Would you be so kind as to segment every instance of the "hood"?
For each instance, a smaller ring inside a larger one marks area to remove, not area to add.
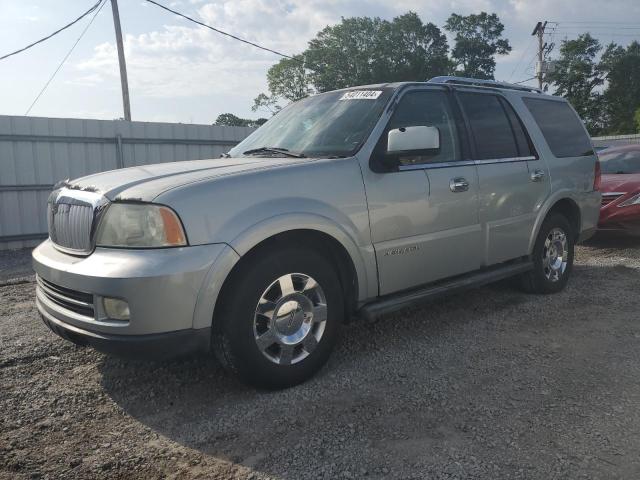
[[[640,190],[640,174],[603,174],[601,178],[601,185],[600,189],[602,193],[622,192],[631,193]]]
[[[151,201],[165,191],[178,186],[222,176],[257,170],[274,168],[279,166],[312,161],[312,159],[261,157],[244,157],[240,158],[224,158],[164,163],[133,167],[99,173],[72,180],[65,181],[64,185],[70,188],[101,193],[110,200],[126,200]]]

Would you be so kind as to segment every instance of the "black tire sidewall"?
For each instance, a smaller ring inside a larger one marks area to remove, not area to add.
[[[227,361],[232,364],[232,368],[242,379],[251,384],[263,388],[282,388],[300,383],[310,377],[324,365],[335,345],[344,314],[344,301],[339,278],[330,262],[325,257],[314,250],[297,247],[285,248],[254,257],[235,273],[228,288],[225,289],[224,306],[221,310],[222,318],[213,320],[220,321],[226,347]],[[268,360],[259,349],[255,341],[253,327],[256,306],[265,289],[280,276],[290,273],[302,273],[310,276],[317,281],[323,290],[327,301],[327,319],[324,332],[315,350],[304,359],[292,365],[278,365]]]
[[[539,232],[534,249],[533,254],[534,269],[532,273],[535,286],[535,289],[541,293],[555,293],[564,289],[572,272],[575,249],[575,235],[568,220],[563,215],[557,214],[551,214],[543,223]],[[543,251],[545,241],[548,235],[555,228],[559,228],[563,230],[567,236],[568,246],[568,253],[567,266],[560,279],[556,281],[552,281],[545,276],[543,264]]]

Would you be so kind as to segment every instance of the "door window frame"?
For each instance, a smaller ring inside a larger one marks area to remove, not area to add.
[[[468,136],[468,131],[458,104],[454,96],[453,91],[449,86],[429,85],[421,85],[417,86],[411,86],[400,91],[396,97],[391,100],[391,106],[392,110],[388,120],[383,129],[370,156],[369,165],[374,172],[383,173],[396,173],[400,172],[441,168],[469,165],[475,165],[474,160],[470,160],[470,142]],[[431,162],[427,161],[420,163],[405,165],[399,165],[397,170],[391,170],[380,172],[380,169],[374,167],[380,157],[385,154],[382,150],[384,143],[384,138],[388,136],[389,128],[398,107],[405,96],[411,94],[423,92],[432,92],[434,91],[444,93],[446,100],[451,111],[454,124],[456,130],[459,155],[459,159],[445,162],[439,161]]]
[[[453,94],[456,104],[464,123],[466,130],[466,135],[470,150],[470,157],[473,158],[472,162],[476,165],[525,162],[539,160],[540,157],[534,145],[527,129],[521,118],[509,100],[498,91],[484,91],[471,88],[454,88]],[[497,97],[499,103],[511,128],[511,133],[517,150],[518,144],[515,134],[511,116],[506,109],[509,108],[519,123],[527,142],[532,155],[527,156],[505,157],[486,159],[477,159],[477,149],[476,140],[471,127],[470,121],[463,107],[459,93],[470,93],[480,95],[489,95]]]

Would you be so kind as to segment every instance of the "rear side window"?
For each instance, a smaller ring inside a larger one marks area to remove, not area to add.
[[[515,158],[519,156],[518,144],[514,135],[514,128],[499,97],[495,95],[463,92],[459,92],[458,96],[463,110],[470,123],[470,127],[476,148],[475,158],[479,160],[488,159]]]
[[[524,103],[533,116],[553,154],[557,157],[574,157],[592,155],[593,149],[590,141],[579,118],[566,102],[531,98],[523,98]]]

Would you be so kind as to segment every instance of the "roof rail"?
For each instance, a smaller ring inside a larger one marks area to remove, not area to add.
[[[464,85],[515,90],[539,93],[543,93],[540,89],[523,85],[484,79],[478,79],[465,77],[447,76],[437,76],[428,80],[428,83],[434,83],[449,84]]]

